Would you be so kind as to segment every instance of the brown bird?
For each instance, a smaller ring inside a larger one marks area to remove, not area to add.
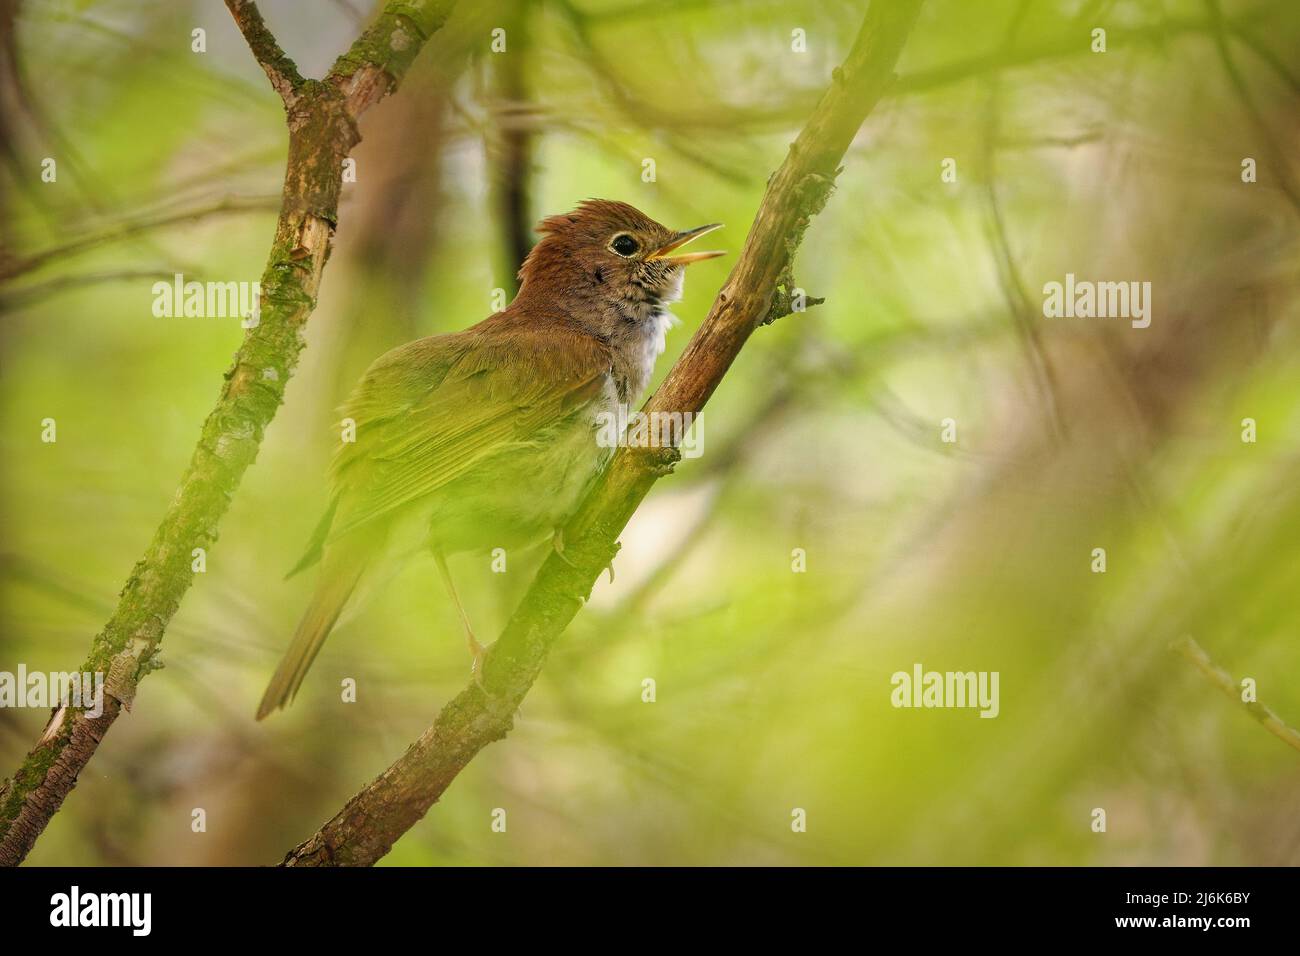
[[[354,609],[416,553],[431,550],[463,625],[479,678],[483,653],[449,576],[446,555],[483,549],[527,547],[562,527],[610,452],[596,443],[598,417],[635,402],[648,384],[672,318],[666,307],[681,296],[685,265],[725,253],[676,251],[720,224],[673,232],[622,201],[588,200],[569,214],[548,217],[537,226],[542,237],[521,266],[519,294],[504,310],[463,331],[416,340],[387,352],[369,367],[340,413],[355,424],[355,440],[342,443],[331,466],[331,501],[294,573],[320,563],[320,583],[258,707],[258,720],[292,701],[322,644],[346,608]]]

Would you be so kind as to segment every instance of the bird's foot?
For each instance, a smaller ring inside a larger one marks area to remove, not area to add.
[[[565,553],[564,532],[562,527],[557,527],[552,538],[552,547],[558,557],[571,567],[577,567],[574,562],[567,557]]]
[[[471,672],[475,684],[482,690],[486,691],[483,675],[488,648],[477,641],[473,633],[467,629],[467,647],[472,657]]]

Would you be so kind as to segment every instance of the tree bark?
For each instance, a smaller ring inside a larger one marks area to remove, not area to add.
[[[655,481],[672,469],[677,449],[619,449],[598,483],[563,530],[564,552],[548,558],[484,663],[484,687],[472,684],[444,707],[434,723],[397,762],[355,796],[314,835],[288,853],[282,866],[373,865],[420,819],[482,747],[507,735],[519,706],[541,670],[551,646],[585,602],[597,577],[615,556],[618,536]],[[768,186],[738,262],[681,358],[643,412],[699,413],[756,327],[790,312],[792,258],[811,219],[822,209],[834,185],[839,163],[864,120],[892,82],[894,66],[919,12],[921,0],[873,0],[855,44]]]
[[[253,2],[225,0],[229,10],[286,108],[289,142],[282,204],[261,286],[260,322],[248,333],[228,372],[220,398],[204,423],[198,444],[177,492],[149,546],[130,574],[115,612],[95,639],[82,671],[106,674],[103,715],[89,719],[81,708],[65,706],[55,710],[41,738],[12,779],[0,791],[0,865],[19,865],[62,803],[122,709],[130,706],[138,680],[160,665],[157,658],[162,635],[192,582],[192,550],[215,544],[221,520],[279,405],[304,345],[303,329],[313,310],[336,223],[343,161],[360,140],[355,121],[369,108],[395,89],[425,42],[446,21],[455,0],[391,1],[322,80],[304,79],[267,28]]]

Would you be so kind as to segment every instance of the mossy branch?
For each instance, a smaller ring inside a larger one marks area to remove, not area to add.
[[[323,80],[304,79],[266,26],[254,2],[227,0],[228,8],[286,108],[289,140],[281,207],[262,283],[260,319],[247,335],[225,375],[221,395],[206,421],[181,484],[150,544],[130,574],[114,614],[94,640],[82,670],[106,674],[104,712],[93,719],[76,707],[56,708],[42,736],[12,779],[0,789],[0,866],[20,864],[61,804],[122,709],[130,707],[138,680],[157,667],[160,641],[193,579],[191,550],[216,543],[220,522],[245,472],[255,459],[265,430],[277,411],[304,344],[303,329],[313,309],[336,224],[343,161],[359,141],[356,122],[361,114],[395,88],[424,44],[445,22],[454,0],[390,3]]]
[[[522,701],[540,672],[552,645],[584,604],[596,579],[614,558],[620,533],[655,481],[673,467],[676,449],[622,448],[564,530],[565,554],[548,557],[486,660],[482,688],[473,683],[443,708],[432,726],[391,767],[357,794],[319,831],[287,854],[283,866],[371,865],[384,856],[399,837],[415,824],[483,747],[506,736]],[[644,412],[700,412],[753,331],[767,318],[808,223],[824,205],[843,156],[862,123],[892,82],[894,66],[919,12],[922,0],[874,0],[851,52],[768,185],[737,264],[687,348]]]
[[[250,0],[226,0],[227,7],[244,37],[256,60],[266,73],[272,86],[284,102],[287,110],[292,108],[305,82],[296,65],[280,47],[275,37],[267,27],[255,3]]]

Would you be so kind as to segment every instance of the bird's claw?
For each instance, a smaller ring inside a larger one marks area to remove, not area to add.
[[[483,674],[486,657],[488,649],[471,637],[470,651],[472,656],[471,673],[475,684],[486,693]]]
[[[565,552],[564,535],[563,528],[556,528],[552,540],[552,546],[554,551],[558,557],[571,567],[576,568],[576,564],[566,556]]]

